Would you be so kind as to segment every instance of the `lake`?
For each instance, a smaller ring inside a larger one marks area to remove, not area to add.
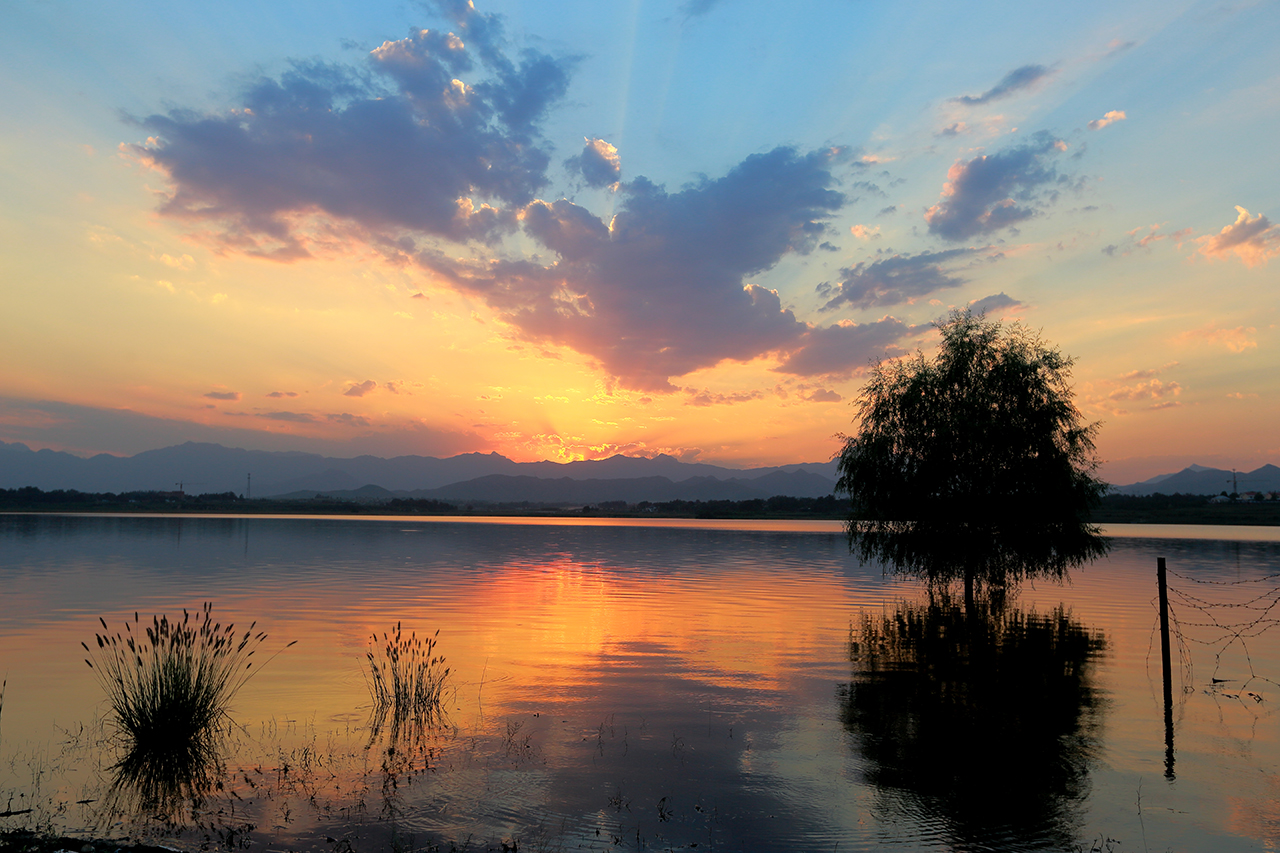
[[[663,522],[500,519],[183,517],[0,515],[0,813],[0,829],[31,827],[88,836],[140,838],[190,850],[203,845],[271,850],[1130,850],[1223,851],[1275,849],[1280,843],[1280,591],[1280,531],[1274,529],[1114,527],[1111,555],[1072,573],[1068,583],[1032,582],[983,613],[965,613],[953,599],[850,557],[839,524],[824,522]],[[103,692],[79,645],[134,618],[199,610],[207,601],[215,619],[267,631],[255,674],[237,694],[210,793],[191,811],[150,815],[112,769],[120,759]],[[441,725],[399,732],[375,726],[365,657],[395,625],[436,638],[450,670]],[[1167,558],[1175,629],[1173,751],[1166,745],[1156,593],[1156,558]]]

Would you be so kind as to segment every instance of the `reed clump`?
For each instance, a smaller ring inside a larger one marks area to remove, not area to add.
[[[444,721],[442,697],[450,672],[443,655],[436,654],[439,630],[429,637],[418,638],[415,631],[405,636],[399,621],[391,632],[383,634],[379,645],[379,636],[373,633],[367,657],[369,665],[368,685],[374,702],[376,725],[389,716],[394,726],[407,720],[427,727]]]
[[[252,656],[268,637],[264,632],[254,632],[256,622],[240,633],[232,624],[222,625],[213,621],[208,603],[195,615],[184,609],[181,622],[156,615],[150,624],[141,623],[136,612],[134,623],[125,622],[125,631],[111,633],[104,619],[100,618],[105,634],[95,634],[97,651],[82,643],[91,656],[85,662],[94,669],[109,699],[116,724],[132,749],[177,755],[207,752],[227,714],[233,697],[254,672]]]

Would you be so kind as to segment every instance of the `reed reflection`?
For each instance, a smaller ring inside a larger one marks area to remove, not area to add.
[[[1061,606],[1044,615],[1007,605],[1002,595],[986,595],[962,605],[946,588],[935,587],[924,602],[905,602],[880,616],[865,615],[851,631],[850,652],[854,672],[849,686],[841,691],[841,718],[866,762],[865,779],[878,789],[880,808],[895,818],[916,814],[938,822],[956,846],[982,848],[1075,849],[1091,770],[1098,749],[1104,701],[1094,681],[1094,664],[1107,646],[1103,635],[1086,627]]]
[[[104,816],[109,822],[121,817],[145,818],[176,827],[188,823],[215,790],[223,790],[226,781],[225,744],[221,733],[209,734],[182,742],[160,744],[132,742],[127,745],[123,757],[112,767],[112,781],[104,801]]]

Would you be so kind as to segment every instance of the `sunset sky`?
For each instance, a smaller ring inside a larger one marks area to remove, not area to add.
[[[1122,484],[1196,463],[1246,469],[1280,460],[1280,62],[1280,2],[886,3],[835,0],[786,6],[746,0],[643,2],[361,2],[84,3],[14,0],[0,12],[0,364],[0,439],[37,448],[129,454],[190,440],[341,456],[499,452],[519,461],[658,454],[735,466],[824,461],[837,450],[870,362],[937,345],[931,322],[964,305],[1023,322],[1074,357],[1077,404],[1099,430],[1104,477]]]

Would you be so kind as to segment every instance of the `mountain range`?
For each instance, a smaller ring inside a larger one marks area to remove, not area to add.
[[[1129,495],[1171,494],[1180,493],[1184,494],[1217,495],[1223,492],[1229,493],[1266,492],[1280,491],[1280,468],[1269,463],[1252,471],[1242,472],[1192,465],[1177,473],[1160,475],[1138,483],[1114,487],[1114,491]]]
[[[33,451],[24,444],[0,442],[0,488],[74,489],[85,492],[184,491],[190,494],[232,492],[259,497],[305,498],[319,495],[362,501],[379,501],[396,497],[427,498],[456,502],[521,502],[572,505],[609,501],[742,500],[775,496],[820,497],[834,492],[836,461],[738,469],[703,463],[686,463],[665,454],[649,458],[617,455],[606,459],[560,463],[547,461],[519,463],[497,453],[473,453],[444,458],[420,456],[336,458],[301,452],[256,451],[192,442],[124,457],[101,454],[87,458],[52,450]],[[1195,465],[1133,484],[1112,487],[1115,492],[1134,495],[1161,493],[1207,494],[1280,490],[1280,467],[1269,464],[1245,473]]]
[[[820,497],[833,492],[836,476],[836,461],[738,469],[702,463],[686,463],[665,454],[651,458],[619,456],[594,461],[518,463],[496,453],[473,453],[444,458],[418,456],[337,458],[297,452],[255,451],[192,442],[124,457],[101,454],[86,458],[51,450],[33,451],[24,444],[0,442],[0,488],[74,489],[87,492],[184,491],[190,494],[232,492],[259,497],[312,497],[318,494],[364,501],[406,497],[460,501],[563,503],[593,503],[609,500],[642,501],[744,499],[775,496]]]

